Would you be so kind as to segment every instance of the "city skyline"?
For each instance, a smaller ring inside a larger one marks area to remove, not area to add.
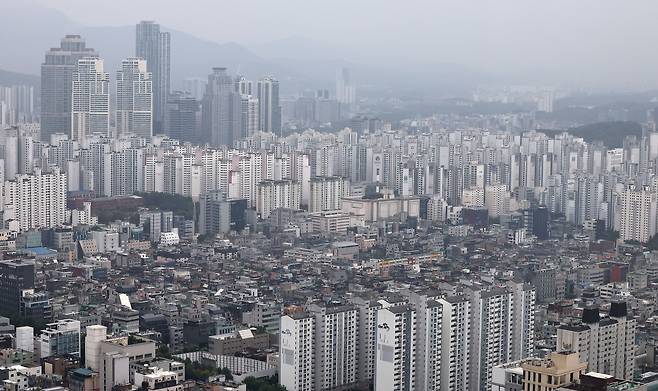
[[[0,64],[0,384],[5,391],[644,391],[658,389],[658,95],[647,72],[654,62],[645,33],[654,5],[644,1],[618,8],[606,0],[531,4],[517,0],[499,4],[358,2],[308,5],[300,0],[278,3],[195,0],[189,3],[115,0],[96,4],[74,0],[11,2],[0,29],[14,29]],[[172,27],[231,39],[267,36],[270,44],[244,46],[202,40]],[[351,47],[362,49],[353,59],[327,60]],[[479,68],[428,65],[446,58]],[[627,60],[645,42],[643,63]],[[102,20],[131,26],[92,27]],[[303,39],[285,39],[290,32],[307,34]],[[314,44],[323,37],[340,47]],[[49,7],[85,21],[86,27]],[[20,63],[18,74],[2,68]]]

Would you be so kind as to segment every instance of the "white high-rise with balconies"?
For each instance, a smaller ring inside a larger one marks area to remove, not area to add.
[[[514,334],[512,326],[514,322],[513,305],[513,295],[509,290],[495,287],[483,290],[478,288],[469,290],[471,314],[470,365],[470,389],[484,391],[489,389],[491,382],[492,370],[494,366],[512,361],[513,341]]]
[[[467,297],[463,296],[449,296],[444,299],[437,300],[441,303],[443,312],[442,322],[441,391],[465,391],[470,390],[470,363],[471,319],[471,304]]]
[[[356,384],[358,380],[358,351],[354,348],[358,340],[358,310],[353,306],[322,307],[313,304],[308,310],[315,316],[315,378],[316,390],[331,390],[347,388]]]
[[[286,208],[296,210],[300,208],[301,192],[301,187],[298,181],[286,180],[281,180],[277,181],[271,180],[265,180],[257,184],[256,197],[256,210],[264,220],[268,218],[273,210],[279,208]]]
[[[243,94],[241,96],[241,131],[240,138],[251,137],[260,130],[259,119],[259,102],[258,98],[251,95]]]
[[[281,317],[280,330],[280,347],[279,382],[289,391],[308,391],[315,390],[315,316],[308,313],[295,313]]]
[[[625,302],[615,300],[610,305],[609,316],[602,318],[598,308],[587,307],[583,311],[582,318],[579,323],[561,325],[557,330],[557,352],[579,352],[580,360],[588,363],[588,370],[614,376],[619,379],[631,379],[634,373],[636,344],[635,339],[637,324],[635,319],[628,317],[627,306]]]
[[[43,175],[38,167],[32,175],[18,175],[12,180],[4,182],[4,207],[13,210],[20,229],[24,231],[34,228],[52,228],[64,223],[67,219],[66,199],[67,195],[67,176],[56,169],[51,173]]]
[[[109,74],[105,72],[103,60],[95,57],[86,57],[79,60],[77,68],[72,77],[72,102],[71,125],[71,138],[84,145],[88,135],[96,133],[103,135],[109,135]]]
[[[417,338],[416,331],[416,312],[412,306],[406,305],[401,305],[380,309],[377,314],[377,344],[374,386],[374,391],[395,390],[416,390],[416,377],[415,373],[416,361]]]
[[[117,72],[116,89],[116,127],[119,134],[131,133],[143,138],[150,138],[153,133],[153,105],[152,76],[151,72],[147,72],[147,67],[146,60],[134,57],[123,60],[121,69]]]
[[[618,208],[617,225],[621,240],[633,240],[645,243],[651,239],[657,232],[657,193],[648,187],[637,188],[631,184],[620,196],[620,207]]]
[[[270,76],[259,79],[257,86],[257,96],[259,103],[259,122],[261,130],[279,135],[281,131],[281,108],[279,98],[279,81]]]
[[[342,205],[342,198],[349,195],[349,184],[345,178],[336,176],[331,177],[315,177],[310,180],[310,195],[308,208],[309,212],[318,212],[330,210],[340,210]]]

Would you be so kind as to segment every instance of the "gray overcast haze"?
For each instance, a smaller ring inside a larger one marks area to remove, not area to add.
[[[167,27],[219,43],[236,42],[265,57],[305,58],[335,60],[340,59],[370,66],[383,65],[399,69],[431,66],[438,63],[456,64],[506,83],[541,83],[575,87],[630,89],[652,89],[658,87],[658,55],[654,47],[658,34],[658,0],[617,1],[591,0],[420,1],[358,0],[311,1],[307,0],[230,0],[116,0],[100,1],[78,0],[27,0],[59,11],[77,23],[88,26],[118,26],[131,25],[143,19],[153,19]],[[34,48],[41,54],[45,48]]]

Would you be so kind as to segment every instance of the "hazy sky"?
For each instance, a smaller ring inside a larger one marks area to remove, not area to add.
[[[36,0],[41,4],[61,11],[78,22],[89,25],[115,25],[132,24],[141,19],[154,19],[166,26],[219,42],[231,41],[248,45],[295,36],[300,36],[343,49],[349,59],[368,63],[388,62],[392,64],[446,62],[464,65],[483,71],[509,75],[531,75],[548,81],[559,79],[564,82],[640,88],[658,88],[658,52],[655,47],[658,40],[658,0],[456,0],[452,1],[434,0],[333,0],[329,1],[297,0]]]

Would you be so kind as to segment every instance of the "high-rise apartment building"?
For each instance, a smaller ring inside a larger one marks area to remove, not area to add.
[[[256,92],[253,81],[247,79],[243,76],[239,76],[235,78],[235,89],[239,94],[244,95],[250,95],[254,96]]]
[[[5,218],[9,209],[14,213],[13,217],[18,223],[20,230],[28,230],[34,228],[53,228],[66,222],[67,218],[66,200],[67,194],[67,177],[56,168],[52,173],[42,174],[40,169],[36,169],[33,175],[17,175],[15,179],[5,182]]]
[[[350,307],[322,308],[315,305],[307,306],[305,316],[298,314],[299,319],[294,323],[297,327],[304,322],[311,323],[316,333],[306,338],[312,338],[315,354],[305,353],[306,344],[288,345],[294,351],[288,356],[297,358],[296,367],[289,367],[281,373],[282,384],[290,384],[300,379],[303,369],[310,364],[314,369],[303,388],[300,384],[297,389],[326,389],[319,385],[339,374],[348,374],[356,370],[355,386],[366,388],[373,384],[375,390],[488,390],[492,383],[492,370],[496,366],[533,355],[534,339],[534,289],[523,283],[509,282],[505,284],[482,287],[463,287],[465,294],[455,295],[457,286],[451,295],[432,290],[406,291],[403,296],[374,300],[352,297]],[[342,352],[342,343],[353,338],[352,326],[356,332],[354,353]],[[291,320],[283,316],[281,338],[293,329],[286,330],[283,324]],[[327,314],[341,313],[337,318],[327,319]],[[328,364],[332,370],[330,375],[326,373]],[[336,346],[328,347],[329,340]],[[333,389],[339,388],[336,382]]]
[[[622,240],[633,240],[645,243],[655,235],[657,231],[657,212],[658,204],[656,192],[647,187],[641,189],[631,185],[619,196],[620,203],[619,207],[618,224],[618,231]]]
[[[226,68],[216,67],[208,78],[208,83],[202,105],[202,127],[203,129],[201,142],[206,142],[213,146],[221,146],[219,145],[231,146],[240,138],[240,134],[242,130],[241,120],[242,116],[242,103],[240,94],[235,91],[234,79],[226,72]]]
[[[260,131],[259,119],[259,99],[251,95],[241,94],[241,131],[239,137],[240,139],[253,136],[256,132]]]
[[[109,135],[109,103],[109,74],[104,71],[103,60],[95,57],[86,57],[79,60],[75,71],[72,77],[71,138],[83,144],[88,136],[92,134]]]
[[[512,354],[514,342],[513,337],[514,311],[513,294],[506,289],[500,288],[493,288],[485,290],[475,289],[469,292],[471,312],[471,327],[470,354],[470,377],[469,384],[472,390],[486,391],[491,383],[492,370],[494,366],[512,361]]]
[[[143,21],[136,25],[136,57],[146,60],[146,71],[152,73],[153,109],[153,126],[154,134],[163,134],[165,112],[168,96],[170,92],[170,33],[160,31],[160,25],[152,21]]]
[[[147,72],[147,65],[146,60],[139,58],[129,58],[122,61],[122,68],[117,72],[116,87],[116,110],[115,125],[118,133],[121,134],[131,133],[137,136],[149,139],[153,134],[153,105],[152,76],[150,72]]]
[[[507,286],[512,295],[513,302],[512,307],[513,315],[512,330],[513,336],[512,353],[511,351],[512,360],[520,360],[534,355],[535,341],[535,319],[536,291],[535,287],[522,282],[510,281]]]
[[[60,47],[51,49],[45,53],[45,60],[41,67],[41,114],[40,118],[41,132],[41,140],[49,143],[51,135],[56,133],[71,134],[72,119],[71,121],[73,93],[72,88],[73,74],[78,68],[78,60],[87,57],[97,57],[98,53],[91,48],[87,48],[84,40],[78,35],[68,35],[61,40]]]
[[[472,320],[471,313],[471,303],[466,296],[447,296],[446,298],[437,300],[442,306],[442,342],[441,346],[442,350],[441,371],[441,390],[470,390],[470,375],[471,371],[470,362],[471,324]]]
[[[401,305],[380,309],[377,314],[377,350],[376,355],[374,387],[375,391],[390,390],[416,390],[416,378],[415,374],[416,366],[417,335],[416,322],[416,311],[411,305]]]
[[[315,331],[315,363],[314,374],[316,390],[332,390],[346,388],[357,383],[358,379],[358,366],[356,345],[358,338],[358,313],[356,308],[352,306],[322,307],[314,305],[309,307],[308,311],[315,317]]]
[[[34,111],[35,107],[34,87],[26,85],[14,85],[10,87],[0,86],[0,126],[14,126],[20,123],[30,122],[34,121],[36,116]]]
[[[415,383],[417,388],[424,390],[440,390],[441,382],[442,342],[442,304],[437,301],[438,297],[438,292],[431,292],[410,293],[409,300],[416,312],[416,348],[415,367],[411,372],[416,376]]]
[[[485,187],[484,196],[484,205],[487,209],[490,217],[497,217],[508,212],[509,208],[510,198],[506,185],[491,185]]]
[[[261,130],[274,133],[280,136],[281,128],[281,109],[279,97],[279,81],[269,76],[259,80],[257,84],[257,96],[259,104],[259,120]]]
[[[315,346],[316,342],[315,331],[315,315],[305,312],[303,313],[294,313],[287,315],[281,317],[280,330],[280,354],[279,375],[280,383],[289,391],[310,391],[316,389],[315,368],[315,360],[319,358],[315,356]]]
[[[287,208],[296,210],[300,208],[301,192],[301,187],[298,181],[287,180],[264,180],[256,185],[256,212],[259,213],[262,219],[268,218],[273,210],[279,208]]]
[[[340,210],[342,205],[342,198],[349,195],[349,184],[345,178],[336,176],[330,177],[318,177],[311,178],[310,183],[310,194],[308,208],[308,212],[318,212],[330,210]]]
[[[557,352],[578,352],[581,360],[587,363],[587,370],[611,375],[619,379],[629,379],[633,376],[635,365],[635,348],[636,320],[628,317],[626,302],[614,301],[610,304],[609,316],[601,318],[599,309],[590,307],[584,309],[581,321],[575,324],[561,325],[557,330]]]
[[[349,109],[353,108],[353,107],[356,102],[356,92],[355,88],[352,83],[350,69],[344,68],[337,73],[336,82],[336,100],[342,105]]]
[[[226,194],[219,190],[212,190],[207,192],[200,197],[199,232],[201,235],[215,234],[219,233],[224,234],[230,231],[230,204],[226,199]]]

